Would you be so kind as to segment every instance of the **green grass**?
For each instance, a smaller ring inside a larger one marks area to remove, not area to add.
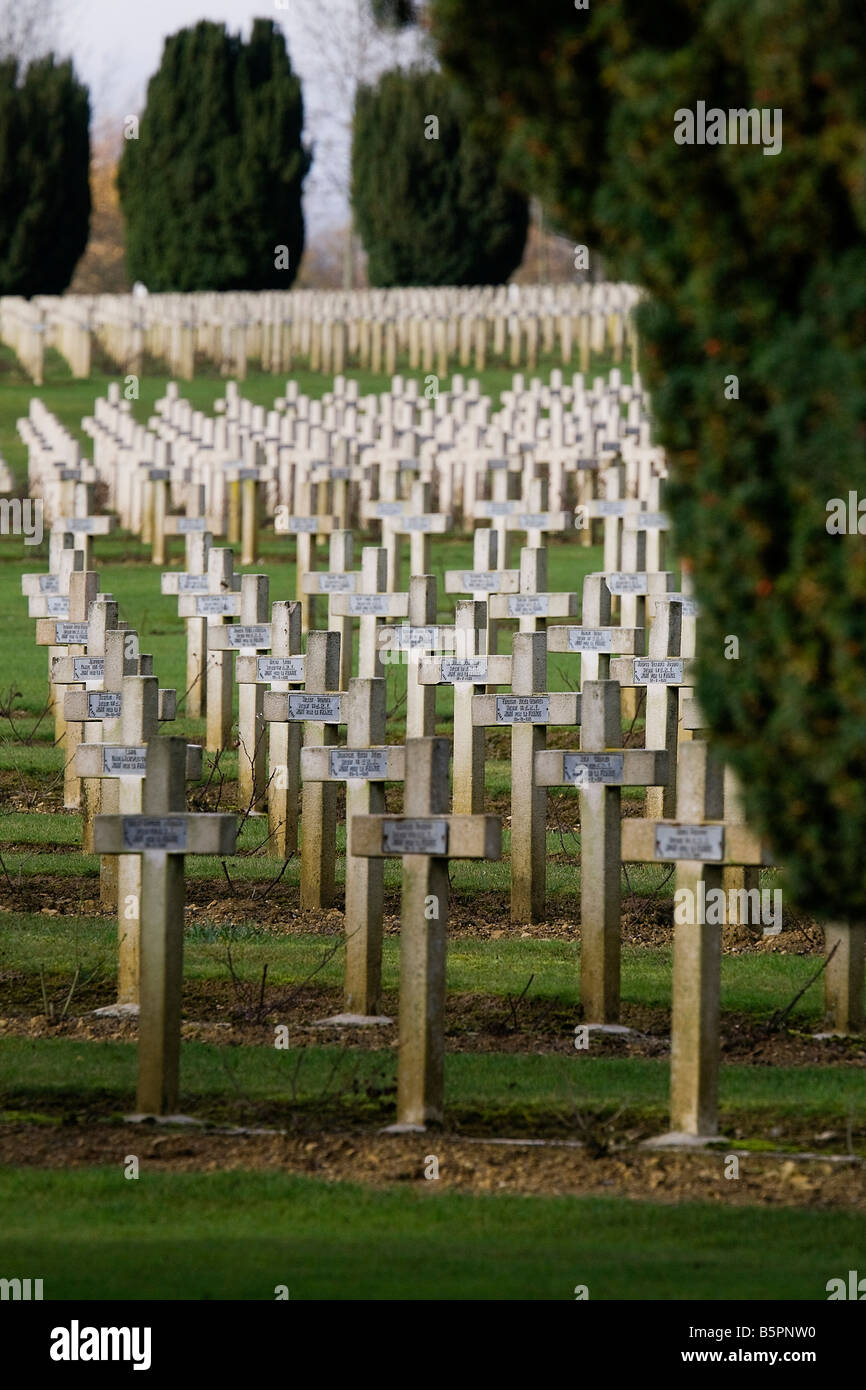
[[[622,1112],[640,1122],[661,1127],[667,1112],[669,1066],[665,1059],[596,1057],[573,1051],[569,1054],[451,1053],[446,1056],[446,1122],[484,1130],[491,1124],[505,1132],[537,1133],[549,1127],[578,1134],[575,1112],[602,1116]],[[358,1122],[387,1120],[395,1105],[396,1049],[351,1052],[333,1047],[277,1048],[236,1045],[229,1048],[190,1041],[182,1045],[181,1104],[186,1112],[219,1121],[287,1123],[295,1112],[341,1114]],[[133,1044],[10,1037],[0,1040],[0,1093],[3,1109],[117,1115],[133,1108],[138,1052]],[[805,1121],[838,1122],[866,1112],[866,1072],[856,1067],[831,1068],[727,1065],[721,1068],[720,1103],[723,1125],[732,1122],[754,1131],[774,1118],[801,1126]]]
[[[369,1188],[269,1173],[151,1174],[144,1162],[139,1180],[125,1180],[120,1162],[115,1168],[67,1172],[0,1170],[0,1202],[6,1214],[0,1246],[4,1269],[44,1278],[46,1299],[274,1299],[276,1286],[287,1286],[290,1300],[574,1299],[575,1286],[586,1285],[590,1299],[824,1300],[826,1279],[858,1264],[866,1237],[866,1217],[833,1211],[728,1208],[694,1202],[676,1207],[594,1198],[461,1195],[422,1181],[411,1190]]]
[[[271,985],[297,983],[314,975],[318,985],[341,986],[344,958],[340,950],[317,971],[334,938],[312,935],[282,936],[248,921],[217,927],[204,920],[186,931],[184,971],[187,980],[227,980],[226,946],[231,942],[233,967],[241,980],[258,981],[266,964]],[[578,1003],[580,946],[562,940],[505,938],[498,940],[467,939],[451,940],[447,958],[447,982],[450,993],[518,996],[533,977],[525,997]],[[85,974],[100,970],[113,977],[116,955],[116,928],[113,920],[102,918],[0,913],[0,971],[21,971],[35,976],[41,967],[54,982],[70,981],[77,967]],[[812,957],[775,954],[726,955],[722,962],[722,1006],[725,1011],[764,1017],[788,1003],[816,972]],[[671,948],[625,946],[622,955],[622,995],[624,1002],[664,1008],[670,1007],[672,958]],[[802,1024],[821,1017],[823,989],[819,979],[810,986],[788,1017]],[[383,945],[383,983],[386,990],[397,990],[399,975],[399,942],[386,936]]]

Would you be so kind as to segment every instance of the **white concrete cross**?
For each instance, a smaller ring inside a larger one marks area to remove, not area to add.
[[[141,926],[139,1056],[137,1108],[141,1114],[171,1115],[178,1109],[181,1016],[184,894],[184,858],[186,854],[231,855],[236,847],[236,818],[232,815],[185,812],[186,744],[176,738],[153,738],[148,742],[142,813],[96,817],[94,835],[97,853],[141,857]]]
[[[404,815],[354,815],[351,822],[352,854],[359,857],[401,857],[403,862],[400,956],[400,1040],[398,1062],[397,1128],[421,1129],[442,1121],[444,1104],[444,1058],[445,972],[449,899],[449,861],[458,858],[499,859],[501,852],[501,823],[497,816],[460,816],[448,814],[449,741],[443,738],[407,739],[405,754]]]

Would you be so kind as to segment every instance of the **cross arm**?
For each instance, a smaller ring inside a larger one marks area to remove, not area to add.
[[[476,592],[488,594],[499,593],[506,594],[510,593],[515,594],[519,592],[520,582],[520,570],[494,570],[490,571],[470,570],[445,571],[445,592],[462,594]]]
[[[623,628],[612,626],[595,628],[564,625],[547,627],[547,647],[549,652],[566,653],[595,653],[640,654],[644,649],[645,628]]]
[[[626,818],[622,824],[622,842],[621,855],[623,862],[702,862],[736,866],[770,866],[774,863],[770,852],[757,835],[745,826],[712,821],[694,823]]]
[[[494,619],[513,619],[525,616],[552,617],[572,617],[578,615],[579,603],[577,594],[552,592],[540,594],[491,594],[488,603],[490,617]]]
[[[611,749],[604,751],[571,751],[549,749],[535,753],[535,782],[537,786],[586,785],[599,784],[613,786],[662,786],[667,782],[668,752],[642,749]]]
[[[499,726],[527,723],[549,725],[575,725],[580,723],[581,698],[577,693],[544,693],[525,696],[480,694],[472,697],[472,721],[474,725]]]
[[[97,815],[94,819],[93,841],[96,854],[136,854],[151,851],[186,854],[225,855],[235,853],[237,830],[237,817],[228,814],[176,812],[163,815]]]
[[[345,693],[333,692],[314,693],[302,691],[288,693],[268,691],[264,693],[263,706],[265,722],[308,722],[330,724],[346,724],[348,717],[348,698]]]
[[[272,646],[272,626],[268,624],[237,624],[221,625],[208,628],[207,643],[209,650],[236,650],[240,648],[247,648],[267,650]]]
[[[417,854],[451,858],[499,859],[501,855],[501,818],[493,815],[454,815],[419,817],[381,816],[352,816],[351,823],[352,854],[359,857],[401,857],[408,854]]]
[[[303,781],[345,781],[352,780],[375,781],[403,781],[405,776],[405,746],[374,746],[356,749],[341,747],[325,747],[306,747],[301,750],[301,776]]]
[[[652,684],[675,685],[690,685],[694,683],[693,670],[693,663],[679,657],[664,658],[616,657],[611,662],[610,679],[619,681],[620,685],[626,687],[644,686]]]
[[[83,778],[96,778],[126,776],[145,777],[147,745],[121,745],[101,743],[80,743],[75,750],[75,762],[76,774]],[[203,766],[203,748],[197,744],[187,744],[186,749],[185,780],[195,781],[201,779]]]
[[[508,655],[485,655],[464,658],[444,656],[422,657],[418,669],[418,679],[421,684],[455,684],[463,682],[475,684],[511,685],[512,657]]]

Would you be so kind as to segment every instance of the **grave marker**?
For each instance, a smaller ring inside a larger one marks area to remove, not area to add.
[[[148,744],[142,815],[97,816],[93,835],[98,853],[141,856],[141,939],[138,1092],[137,1107],[141,1114],[173,1115],[178,1109],[181,1013],[185,854],[227,855],[235,852],[236,826],[235,816],[185,813],[186,746],[180,738],[152,738]]]
[[[397,1127],[423,1128],[429,1123],[442,1123],[444,1099],[444,1049],[445,975],[449,894],[448,861],[457,858],[499,859],[501,852],[501,825],[498,817],[448,815],[449,741],[442,738],[408,739],[405,751],[404,816],[354,815],[351,825],[353,855],[361,857],[401,857],[403,861],[400,957],[400,1035],[398,1065]]]

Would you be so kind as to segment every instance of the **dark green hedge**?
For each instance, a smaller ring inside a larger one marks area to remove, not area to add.
[[[467,104],[447,79],[433,71],[386,72],[375,87],[362,87],[357,95],[353,133],[353,203],[356,225],[368,255],[368,273],[371,285],[461,285],[503,282],[521,262],[528,228],[528,201],[506,180],[500,156],[502,141],[482,142],[470,136]],[[431,114],[439,119],[438,139],[426,138],[424,125]]]
[[[202,21],[167,38],[160,67],[150,82],[138,138],[126,141],[119,169],[118,185],[127,228],[127,264],[130,277],[144,282],[151,291],[248,290],[289,288],[297,273],[304,245],[304,225],[301,204],[302,184],[311,160],[302,143],[303,105],[299,80],[293,73],[282,33],[271,20],[255,20],[249,42],[227,33],[223,25]],[[276,267],[276,246],[288,247],[288,269]]]
[[[51,55],[31,63],[22,78],[15,60],[0,63],[0,295],[60,294],[67,287],[88,241],[91,204],[89,180],[90,143],[89,138],[90,107],[87,89],[77,80],[71,62],[56,63]]]
[[[793,900],[826,918],[866,917],[866,536],[827,534],[827,503],[854,490],[866,498],[866,10],[841,0],[666,0],[594,0],[584,12],[556,0],[504,8],[499,0],[433,0],[434,30],[443,64],[473,96],[481,127],[506,132],[513,155],[575,239],[601,250],[609,276],[642,284],[650,297],[639,313],[643,366],[653,397],[659,438],[670,452],[674,480],[669,495],[680,553],[692,565],[702,609],[698,691],[714,735],[744,781],[748,816],[772,841]],[[707,107],[781,109],[783,143],[775,156],[754,145],[680,145],[674,141],[675,111]],[[727,375],[739,377],[739,399],[724,398]],[[729,636],[738,637],[739,659],[724,657]]]

